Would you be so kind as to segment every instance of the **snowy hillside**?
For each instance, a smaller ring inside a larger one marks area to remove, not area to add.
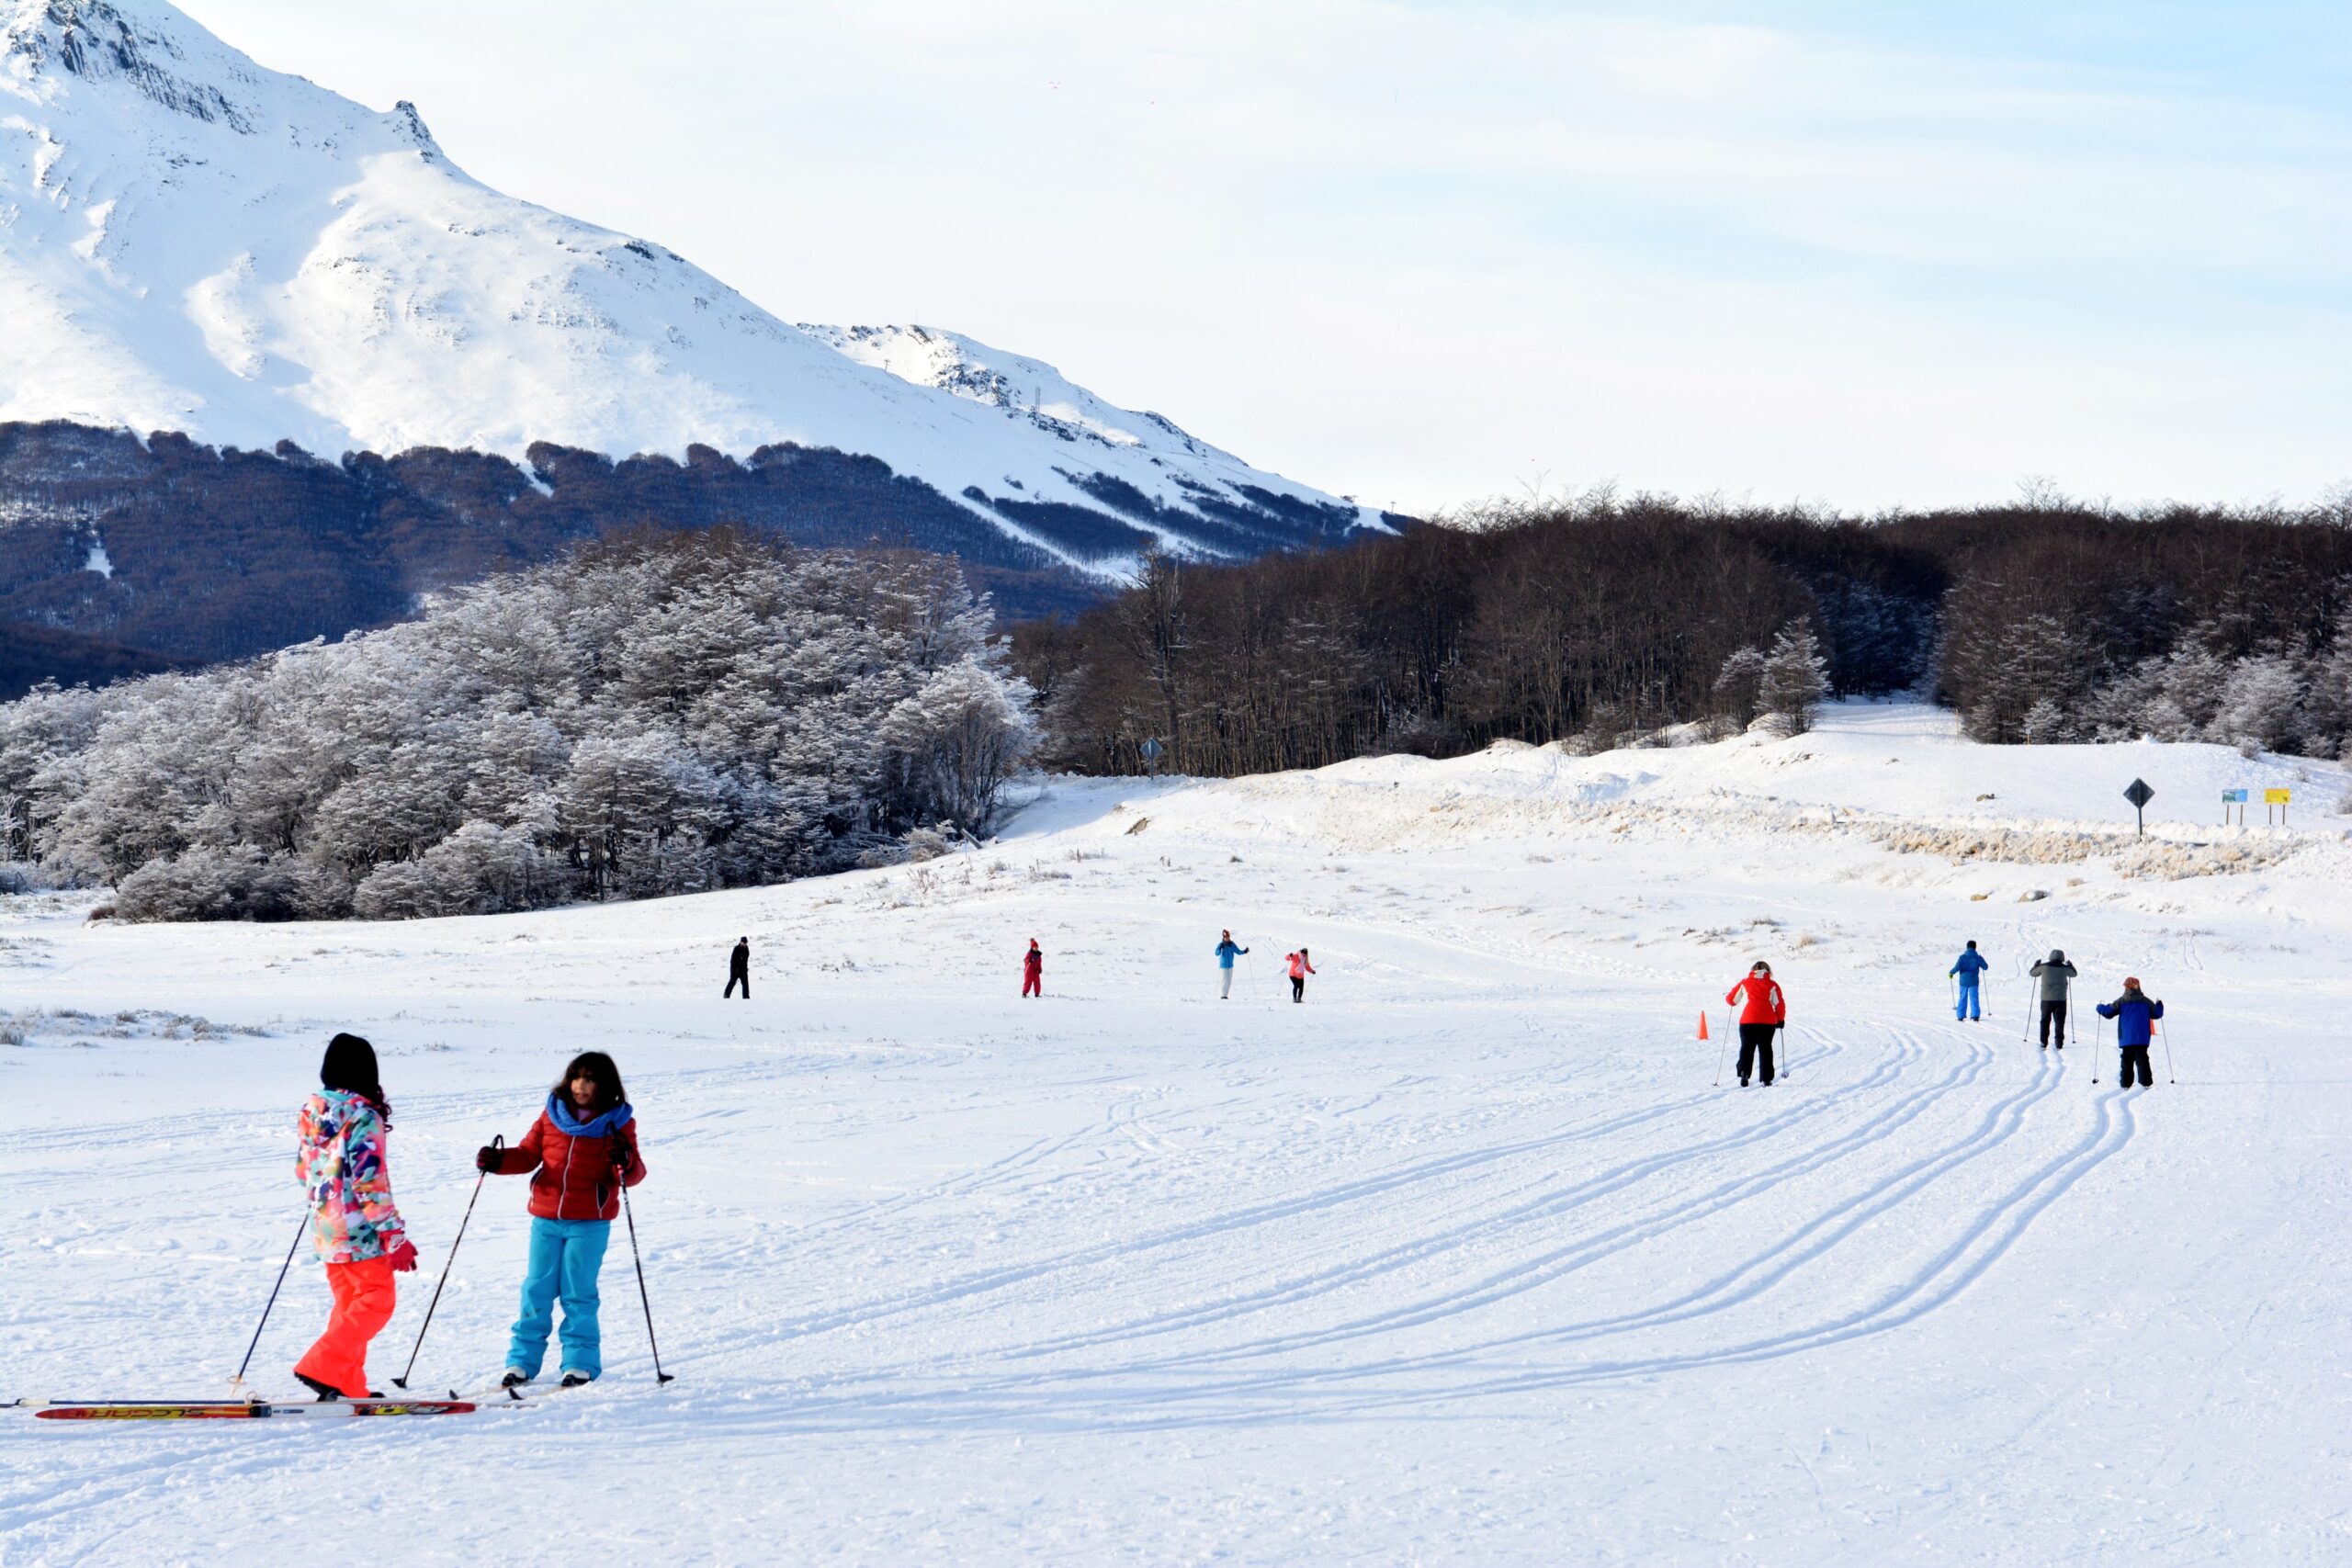
[[[266,71],[161,0],[0,0],[0,319],[10,350],[0,361],[0,423],[57,419],[267,450],[283,438],[331,458],[349,450],[469,449],[523,458],[535,441],[622,456],[705,446],[739,456],[783,441],[872,456],[979,513],[1010,535],[1089,570],[1117,570],[1119,559],[1070,547],[1039,506],[1125,519],[1171,547],[1227,554],[1235,523],[1301,538],[1382,524],[1377,514],[1252,468],[1156,416],[1115,410],[1040,366],[945,337],[967,359],[1013,367],[1012,395],[1048,389],[1046,406],[972,397],[973,384],[881,364],[862,333],[797,330],[662,245],[593,227],[486,188],[450,160],[409,103],[378,114],[304,80]]]
[[[1835,708],[1814,736],[1579,759],[1508,749],[1445,763],[1397,759],[1227,783],[1058,780],[982,852],[741,894],[411,926],[83,927],[87,897],[1,899],[0,1395],[213,1395],[236,1365],[300,1213],[289,1136],[326,1032],[356,1027],[385,1053],[394,1189],[424,1257],[370,1363],[379,1385],[405,1362],[491,1134],[518,1134],[571,1050],[606,1045],[627,1070],[650,1172],[634,1208],[670,1387],[655,1389],[623,1238],[604,1269],[605,1381],[530,1406],[438,1421],[78,1428],[0,1411],[0,1559],[28,1563],[222,1562],[261,1540],[362,1539],[383,1562],[472,1563],[533,1498],[632,1561],[1021,1563],[2322,1564],[2343,1556],[2347,1442],[2338,1371],[2352,1316],[2339,1270],[2352,917],[2341,772],[2199,748],[1977,749],[1921,708]],[[497,1371],[525,1247],[520,1183],[483,1191],[417,1366],[421,1387],[471,1386]],[[2085,1002],[2136,973],[2169,1005],[2154,1088],[2122,1095],[2096,1041],[2052,1055],[2020,1039],[2022,969],[2053,945],[2079,962]],[[1787,1075],[1772,1088],[1713,1087],[1726,988],[1758,955],[1773,960],[1793,1010]],[[326,1310],[320,1270],[300,1259],[255,1359],[272,1393]],[[2208,826],[2209,786],[2279,781],[2298,791],[2292,829]],[[1953,1022],[1944,972],[1970,936],[1991,956],[1986,1022]],[[720,1000],[729,945],[754,943],[753,1001]],[[1224,1002],[1209,950],[1225,926],[1252,949]],[[1303,942],[1317,968],[1302,1007],[1284,1000],[1280,955]],[[2144,846],[2116,794],[2137,773],[2159,788]],[[1017,999],[1017,953],[1034,934],[1046,951],[1045,999]]]

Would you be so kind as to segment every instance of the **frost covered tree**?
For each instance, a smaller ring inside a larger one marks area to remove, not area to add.
[[[2291,662],[2279,657],[2255,657],[2237,660],[2222,682],[2216,712],[2207,727],[2207,738],[2225,744],[2243,745],[2248,741],[2264,750],[2278,750],[2289,748],[2300,734],[2303,689],[2302,676]]]
[[[1035,746],[1027,682],[1006,677],[968,658],[934,672],[917,692],[901,700],[886,721],[883,737],[894,752],[894,770],[906,810],[950,823],[968,833],[982,834],[992,825],[1003,787]]]
[[[1761,693],[1766,669],[1765,655],[1752,645],[1741,647],[1726,657],[1713,682],[1713,693],[1723,717],[1737,730],[1744,731],[1754,723],[1761,707]]]
[[[790,550],[718,530],[595,546],[569,559],[447,594],[418,622],[192,674],[152,677],[95,693],[42,691],[0,709],[0,799],[20,796],[18,837],[59,874],[118,884],[122,914],[139,919],[405,918],[532,908],[583,897],[631,897],[770,881],[890,854],[906,833],[946,821],[982,831],[1031,739],[1029,688],[1006,671],[987,613],[952,562],[927,556]]]
[[[1781,734],[1792,737],[1811,729],[1818,705],[1828,688],[1827,669],[1814,631],[1799,625],[1782,628],[1775,637],[1770,650],[1764,660],[1758,691],[1758,701]]]

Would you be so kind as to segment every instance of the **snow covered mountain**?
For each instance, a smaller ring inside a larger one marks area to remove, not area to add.
[[[502,455],[526,464],[535,442],[610,455],[827,447],[881,459],[1050,560],[1096,575],[1118,575],[1146,541],[1200,556],[1237,556],[1383,525],[1378,513],[1255,468],[1156,415],[1114,408],[1043,365],[932,329],[793,327],[660,244],[603,230],[489,189],[451,162],[409,102],[379,114],[304,80],[264,69],[162,0],[0,0],[0,423],[58,420],[267,450],[285,439],[320,455],[433,447]]]

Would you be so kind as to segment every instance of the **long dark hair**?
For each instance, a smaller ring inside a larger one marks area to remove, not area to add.
[[[552,1090],[561,1102],[571,1104],[570,1085],[573,1078],[584,1076],[594,1078],[598,1083],[599,1092],[594,1113],[600,1114],[626,1102],[627,1095],[617,1066],[611,1056],[600,1051],[581,1053],[571,1060]]]
[[[337,1032],[329,1042],[321,1064],[320,1077],[323,1088],[358,1094],[367,1100],[388,1129],[391,1122],[388,1098],[382,1089],[377,1059],[370,1042],[349,1032]]]

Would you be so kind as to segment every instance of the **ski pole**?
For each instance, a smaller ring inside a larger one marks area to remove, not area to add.
[[[2177,1084],[2177,1080],[2174,1068],[2173,1055],[2170,1046],[2170,1030],[2165,1026],[2162,1021],[2158,1020],[2156,1023],[2159,1038],[2163,1041],[2166,1055],[2168,1082]]]
[[[1722,1043],[1719,1049],[1718,1063],[1713,1081],[1715,1087],[1720,1087],[1724,1064],[1727,1055],[1733,1025],[1727,1013]]]
[[[1783,1022],[1775,1026],[1781,1040],[1781,1059],[1776,1064],[1776,1077],[1784,1081],[1789,1078],[1787,1056],[1791,1054],[1787,1023]]]
[[[246,1371],[261,1334],[279,1292],[296,1250],[310,1224],[310,1215],[306,1211],[284,1261],[281,1269],[243,1359],[236,1374],[231,1381],[232,1390],[243,1386]]]
[[[397,1388],[408,1389],[407,1378],[413,1370],[424,1338],[437,1307],[437,1303],[454,1263],[454,1258],[470,1218],[470,1214],[488,1173],[487,1169],[478,1172],[477,1184],[469,1202],[441,1276],[428,1307],[428,1311],[412,1350],[411,1358],[401,1375],[391,1380]],[[493,1135],[492,1148],[503,1149],[503,1139],[501,1134]]]
[[[630,1238],[634,1263],[648,1326],[649,1339],[657,1375],[657,1387],[675,1379],[662,1371],[654,1330],[638,1241],[634,1228],[633,1214],[628,1196],[628,1185],[624,1180],[620,1185],[625,1215]]]

